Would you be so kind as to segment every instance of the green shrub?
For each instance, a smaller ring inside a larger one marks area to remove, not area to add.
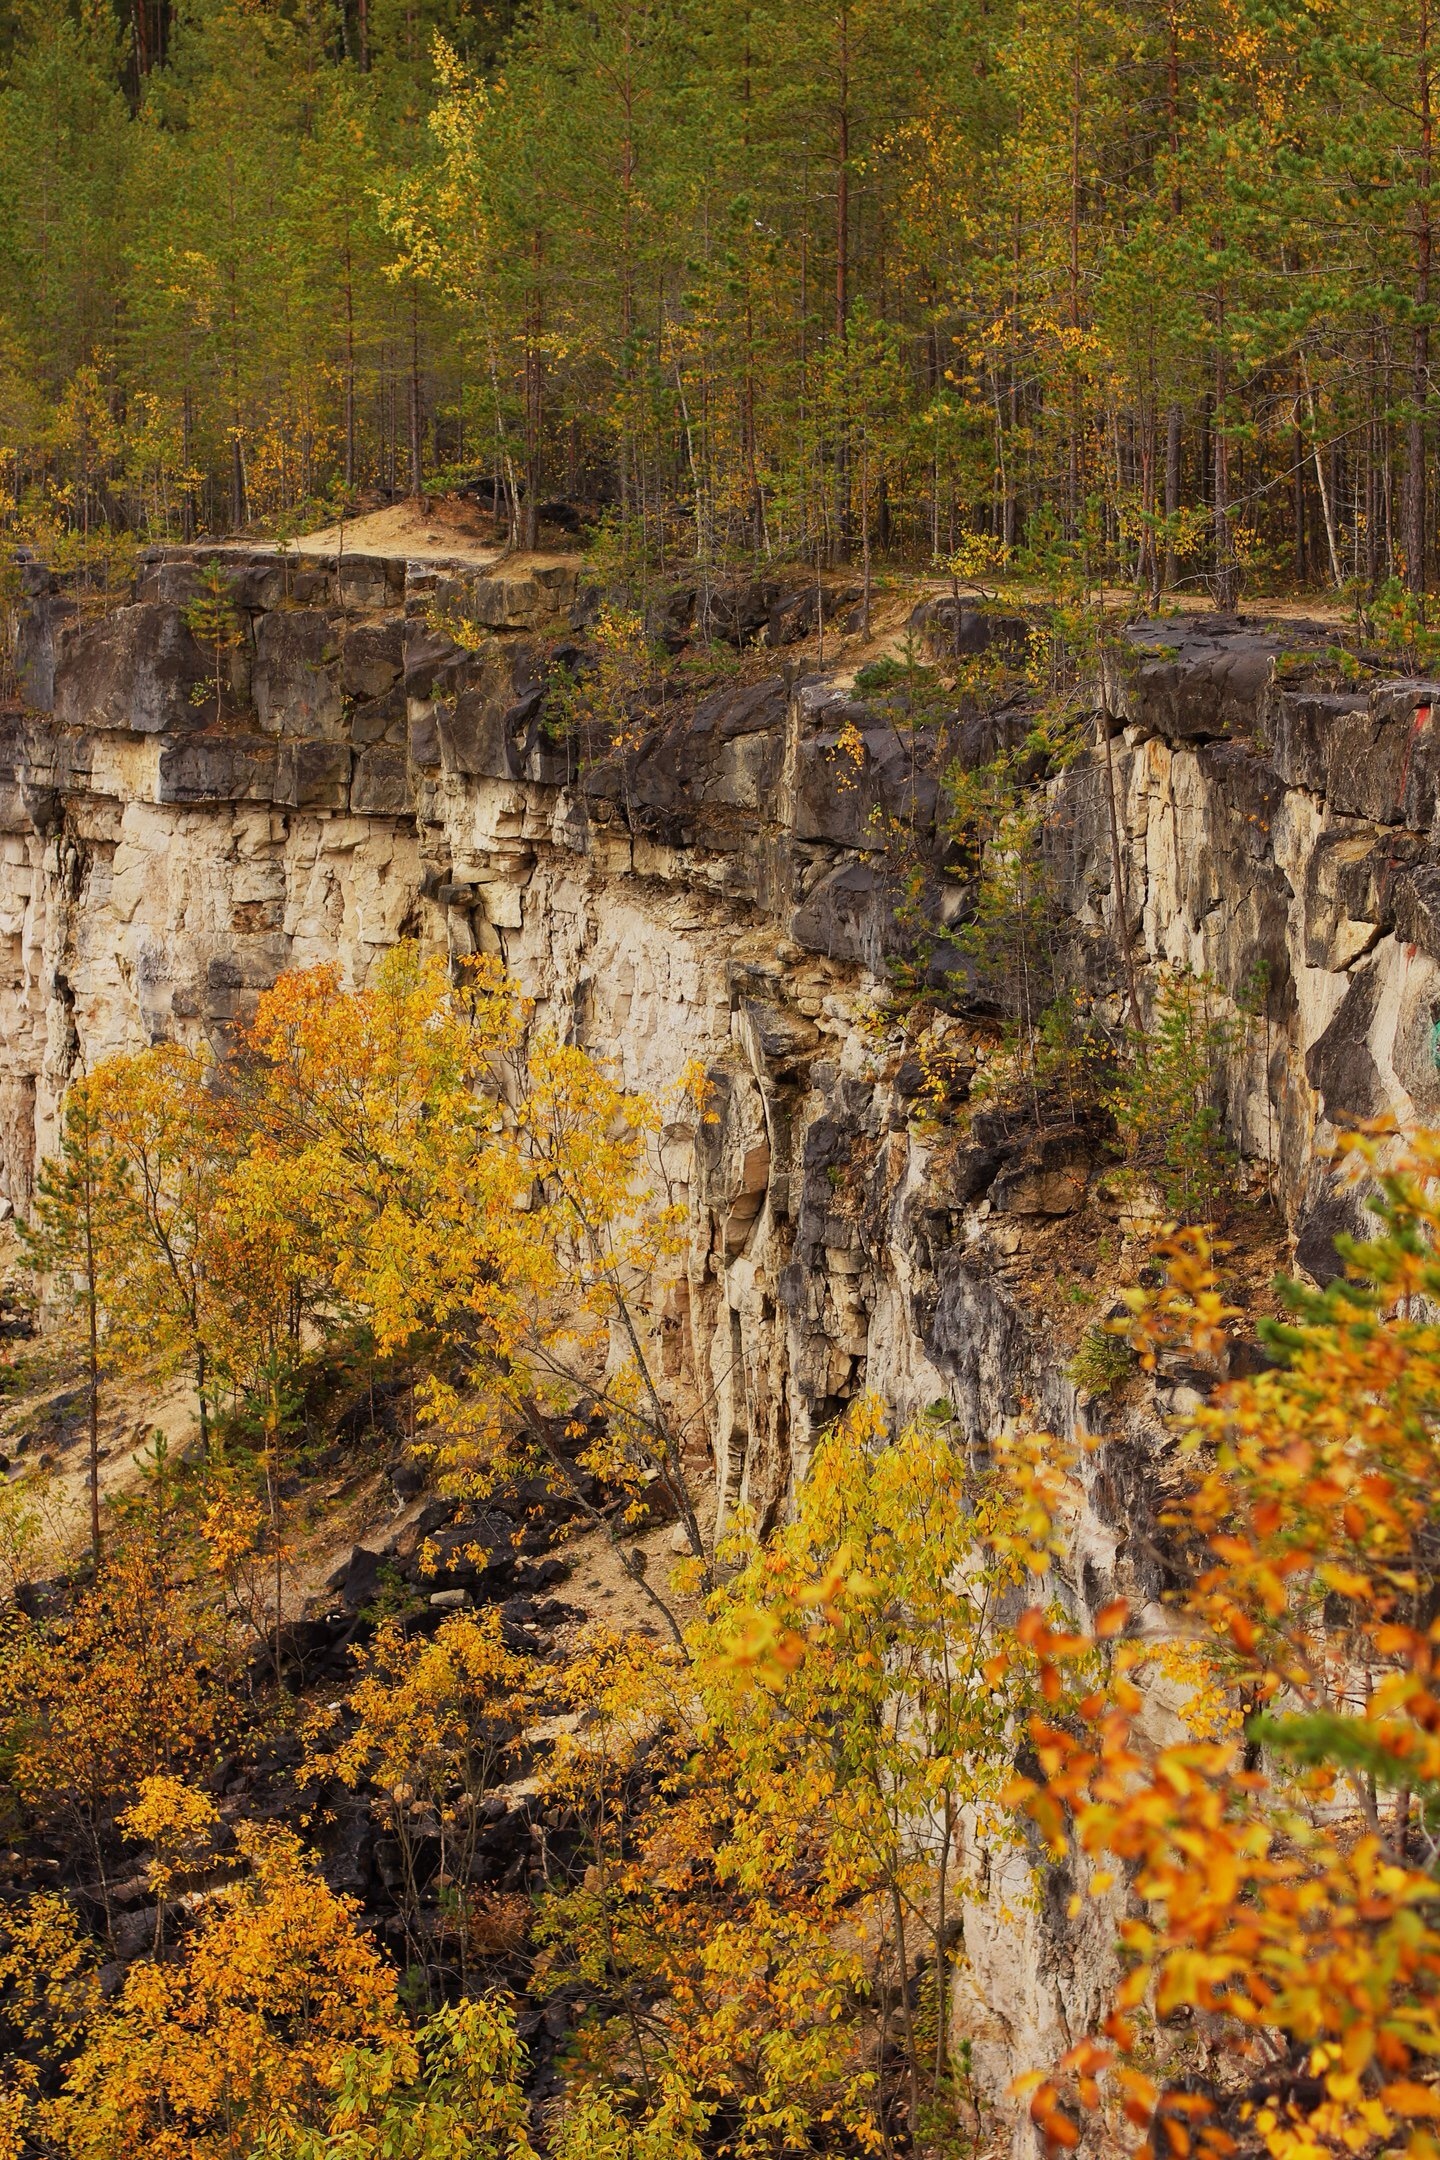
[[[1106,1099],[1132,1163],[1153,1175],[1171,1211],[1189,1222],[1216,1218],[1234,1186],[1237,1161],[1220,1115],[1225,1064],[1243,1040],[1243,1025],[1221,1007],[1215,983],[1182,970],[1166,976],[1160,987],[1150,1028],[1133,1039],[1133,1063]]]
[[[1067,1376],[1076,1387],[1092,1395],[1101,1395],[1111,1392],[1125,1381],[1134,1369],[1134,1357],[1127,1340],[1103,1322],[1095,1322],[1086,1329],[1067,1368]]]
[[[857,671],[855,678],[855,688],[863,693],[876,693],[892,688],[906,680],[908,671],[904,663],[891,654],[867,664]]]

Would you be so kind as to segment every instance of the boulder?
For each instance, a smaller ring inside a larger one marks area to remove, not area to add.
[[[1010,1158],[990,1189],[991,1206],[996,1213],[1023,1216],[1056,1217],[1076,1212],[1084,1199],[1094,1158],[1093,1146],[1084,1134],[1060,1131],[1030,1142]]]
[[[726,580],[700,592],[696,602],[696,630],[701,637],[717,640],[739,647],[752,643],[768,625],[772,609],[779,598],[779,588],[774,582],[755,579]]]
[[[372,1549],[356,1544],[347,1560],[328,1578],[327,1587],[337,1591],[349,1612],[356,1612],[373,1602],[378,1592],[381,1555]]]
[[[1015,660],[1023,658],[1028,648],[1029,624],[1022,618],[978,606],[971,600],[942,594],[923,601],[912,611],[908,625],[926,653],[934,658],[966,658],[992,654]]]
[[[801,642],[818,632],[822,624],[831,631],[861,596],[861,587],[850,585],[822,588],[810,583],[796,592],[778,597],[771,606],[763,641],[774,649]]]

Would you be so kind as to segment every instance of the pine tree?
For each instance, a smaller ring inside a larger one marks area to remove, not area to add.
[[[105,1336],[120,1268],[120,1249],[131,1200],[128,1168],[101,1114],[94,1081],[82,1074],[70,1084],[62,1117],[58,1149],[41,1166],[28,1220],[18,1223],[25,1266],[46,1279],[51,1298],[80,1316],[84,1346],[91,1556],[97,1573],[102,1563],[99,1426],[102,1377],[107,1363]]]

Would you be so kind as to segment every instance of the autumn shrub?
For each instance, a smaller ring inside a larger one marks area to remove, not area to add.
[[[1094,1396],[1107,1394],[1122,1384],[1135,1369],[1135,1362],[1127,1341],[1120,1334],[1098,1321],[1087,1327],[1066,1369],[1067,1375],[1075,1386]]]
[[[1036,1611],[1017,1630],[1047,1704],[1030,1722],[1032,1765],[1012,1788],[1082,1897],[1129,1883],[1119,1934],[1122,1973],[1105,2026],[1029,2082],[1031,2112],[1053,2145],[1074,2146],[1098,2110],[1114,2132],[1133,2123],[1141,2153],[1225,2157],[1248,2145],[1283,2160],[1342,2152],[1431,2154],[1440,2104],[1440,1895],[1436,1888],[1440,1705],[1436,1682],[1440,1575],[1440,1486],[1434,1474],[1440,1395],[1440,1136],[1415,1135],[1400,1160],[1386,1138],[1350,1142],[1349,1165],[1372,1178],[1379,1219],[1373,1237],[1344,1244],[1346,1271],[1321,1293],[1291,1288],[1289,1317],[1263,1327],[1276,1367],[1221,1387],[1190,1422],[1183,1483],[1163,1516],[1171,1565],[1182,1578],[1173,1625],[1194,1660],[1192,1698],[1206,1705],[1190,1736],[1170,1741],[1147,1716],[1139,1682],[1155,1654],[1122,1603],[1106,1609],[1095,1632],[1058,1628]],[[1191,1231],[1173,1242],[1164,1290],[1133,1294],[1135,1344],[1147,1364],[1166,1349],[1213,1358],[1231,1321],[1207,1239]]]
[[[347,1701],[348,1727],[328,1745],[322,1719],[308,1765],[312,1777],[335,1776],[352,1789],[363,1785],[375,1792],[401,1857],[400,1903],[412,1965],[428,1979],[437,1960],[456,1967],[463,1986],[486,1935],[481,1911],[470,1926],[470,1896],[479,1839],[486,1825],[485,1804],[500,1781],[519,1731],[542,1690],[544,1677],[527,1661],[504,1648],[498,1611],[449,1617],[432,1638],[406,1635],[394,1619],[383,1623],[369,1648],[363,1672]],[[433,1846],[433,1869],[420,1859]]]
[[[79,1582],[35,1618],[15,1607],[5,1616],[0,1643],[0,1737],[11,1793],[31,1825],[68,1821],[97,1860],[108,1824],[148,1777],[189,1773],[236,1722],[234,1645],[195,1579],[193,1522],[177,1474],[161,1448],[138,1492],[114,1512],[103,1566],[92,1580]]]
[[[11,1941],[0,1974],[13,1983],[5,2004],[11,2019],[27,2004],[29,2052],[10,2065],[10,2087],[29,2147],[67,2160],[233,2160],[330,2120],[339,2065],[355,2047],[403,2049],[411,2044],[392,1975],[356,1927],[356,1908],[325,1888],[288,1830],[246,1824],[236,1832],[244,1874],[210,1896],[174,1956],[138,1959],[113,1994],[94,1985],[93,1953],[75,1931],[61,1899],[6,1922]],[[47,1977],[17,1998],[13,1988],[22,1950],[40,1958]],[[149,1808],[171,1826],[178,1811],[154,1794]],[[199,1828],[194,1809],[183,1811],[189,1837]],[[48,2058],[57,2070],[43,2081],[38,2072]]]
[[[383,2047],[351,2047],[337,2057],[328,2074],[333,2091],[324,2128],[272,2127],[252,2150],[252,2160],[461,2160],[534,2160],[523,2077],[527,2064],[512,2005],[499,1996],[484,1995],[442,2007],[413,2034]]]

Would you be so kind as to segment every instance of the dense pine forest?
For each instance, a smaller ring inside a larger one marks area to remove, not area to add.
[[[0,114],[0,476],[17,525],[177,539],[472,479],[495,490],[522,543],[548,501],[583,505],[637,561],[849,561],[867,549],[912,560],[950,554],[969,536],[1040,559],[1067,544],[1115,580],[1236,594],[1247,579],[1318,587],[1426,578],[1439,446],[1431,398],[1434,30],[1426,0],[1166,0],[1162,7],[1059,0],[958,8],[935,0],[824,0],[812,7],[547,1],[515,11],[474,0],[76,0],[16,0],[6,7]]]

